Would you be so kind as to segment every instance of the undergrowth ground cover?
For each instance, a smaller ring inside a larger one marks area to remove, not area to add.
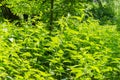
[[[120,80],[120,11],[119,6],[120,1],[116,0],[0,0],[0,80]]]
[[[81,23],[80,18],[82,17],[63,17],[57,21],[56,20],[56,25],[57,23],[59,29],[54,29],[50,36],[48,29],[47,31],[47,29],[45,24],[41,22],[37,23],[36,26],[33,26],[25,24],[21,27],[19,27],[7,21],[0,24],[0,80],[119,80],[120,78],[120,33],[116,30],[116,26],[114,25],[105,25],[103,26],[99,25],[98,21],[92,20],[94,19],[89,19],[86,21]]]

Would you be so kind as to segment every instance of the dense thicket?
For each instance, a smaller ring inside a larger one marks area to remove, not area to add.
[[[116,5],[116,1],[110,0],[0,0],[0,44],[0,80],[119,80],[120,78],[120,33],[116,30],[119,29],[119,10],[117,10],[120,4]]]

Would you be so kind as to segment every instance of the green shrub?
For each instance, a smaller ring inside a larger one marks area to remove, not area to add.
[[[34,80],[32,79],[41,80],[63,80],[61,79],[68,80],[91,80],[95,79],[100,80],[115,80],[120,78],[119,76],[120,72],[120,61],[119,57],[120,57],[119,53],[120,45],[119,47],[120,41],[120,36],[116,30],[116,26],[101,26],[97,23],[99,22],[92,19],[88,19],[87,22],[82,22],[81,24],[82,17],[70,16],[66,17],[63,17],[56,22],[59,26],[59,30],[55,28],[51,35],[49,35],[49,31],[47,31],[46,26],[44,23],[40,22],[35,25],[37,26],[30,26],[26,24],[21,27],[16,27],[15,25],[8,22],[3,22],[5,23],[0,24],[0,56],[0,79],[5,80],[3,79],[14,80]]]

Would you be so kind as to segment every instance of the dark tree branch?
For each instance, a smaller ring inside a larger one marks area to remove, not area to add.
[[[18,20],[20,19],[19,16],[16,15],[11,12],[13,11],[9,10],[11,9],[5,6],[7,5],[3,5],[0,7],[2,11],[2,16],[6,19],[11,20],[9,21]]]
[[[53,12],[54,0],[51,0],[51,4],[50,13],[50,31],[52,31],[53,27]]]

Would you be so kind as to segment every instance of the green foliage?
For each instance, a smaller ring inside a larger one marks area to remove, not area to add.
[[[14,14],[18,16],[22,19],[23,19],[23,15],[25,14],[29,15],[29,18],[33,17],[34,15],[37,16],[42,17],[39,19],[45,22],[48,22],[50,17],[50,1],[44,0],[46,1],[42,0],[16,0],[18,1],[14,0],[3,0],[2,3],[2,4],[7,6],[12,12]],[[67,16],[68,14],[73,15],[79,16],[83,14],[86,8],[86,12],[87,10],[90,5],[87,5],[87,1],[83,2],[85,1],[79,0],[78,1],[72,0],[74,1],[70,0],[56,0],[55,2],[54,0],[54,5],[53,9],[54,15],[54,19],[55,21],[59,19],[59,18],[63,16]]]
[[[98,4],[97,0],[95,1],[97,2],[93,2],[92,7],[90,10],[91,11],[93,16],[94,16],[94,18],[99,20],[101,22],[99,23],[103,25],[104,24],[115,24],[116,20],[115,22],[115,14],[116,16],[114,9],[114,1],[112,0],[98,0],[102,3],[100,4],[102,5]],[[89,3],[89,5],[90,5],[90,4]]]
[[[93,16],[94,18],[99,20],[100,22],[100,24],[114,24],[116,20],[115,19],[116,15],[116,11],[118,11],[114,5],[114,3],[118,2],[120,1],[106,0],[99,0],[102,4],[102,8],[99,3],[99,2],[96,1],[98,0],[92,1],[94,0],[66,0],[68,1],[64,0],[57,0],[55,1],[54,2],[54,6],[53,10],[54,14],[54,19],[55,21],[59,19],[59,18],[63,16],[67,16],[69,14],[75,16],[80,16],[84,13],[85,14],[85,18],[88,18],[89,16]],[[50,1],[46,0],[16,0],[18,1],[14,0],[2,0],[2,4],[5,5],[3,4],[7,5],[7,7],[11,10],[13,14],[15,14],[21,18],[22,19],[23,19],[23,15],[25,14],[29,15],[29,19],[30,18],[34,16],[39,16],[41,21],[47,22],[51,21],[49,20],[50,16]]]
[[[59,30],[57,29],[54,30],[50,36],[49,33],[46,29],[46,25],[44,23],[40,22],[35,25],[37,26],[30,26],[26,24],[25,24],[21,27],[16,27],[15,25],[8,22],[3,22],[5,23],[0,24],[0,44],[0,57],[0,79],[5,80],[3,79],[8,79],[13,80],[11,79],[20,80],[34,80],[32,79],[41,80],[63,80],[61,79],[70,80],[94,80],[92,79],[107,80],[105,79],[114,80],[119,79],[120,69],[120,57],[119,53],[120,45],[119,47],[120,41],[120,36],[116,30],[115,31],[115,26],[100,26],[97,21],[95,21],[91,18],[86,21],[88,22],[85,22],[81,23],[81,21],[82,17],[73,16],[69,16],[67,17],[63,17],[56,22],[59,26]]]
[[[111,11],[113,7],[112,6],[113,2],[109,0],[105,1],[101,0],[103,7],[100,7],[100,5],[95,5],[94,3],[99,4],[94,1],[90,0],[55,0],[53,10],[53,25],[54,27],[52,31],[48,30],[50,19],[50,0],[1,0],[0,6],[4,5],[11,10],[12,13],[20,17],[22,21],[16,22],[18,21],[11,22],[8,20],[2,20],[4,19],[2,15],[0,15],[0,21],[3,21],[0,25],[0,80],[57,80],[118,80],[120,77],[120,39],[120,33],[116,31],[116,25],[99,25],[100,20],[105,23],[108,23],[110,19],[114,20],[113,17],[114,12],[118,17],[117,11]],[[24,14],[29,15],[28,20],[24,20]],[[98,21],[93,19],[93,16],[98,19]],[[119,22],[119,18],[116,18],[118,24]],[[93,13],[88,11],[93,10]],[[1,11],[0,9],[0,13],[4,13]],[[110,10],[109,8],[108,4],[110,6]],[[36,25],[31,25],[34,23]]]
[[[118,1],[114,1],[114,5],[113,9],[114,7],[114,11],[116,14],[115,18],[116,17],[117,30],[119,30],[120,32],[120,23],[119,25],[120,21],[120,8],[119,10],[120,6],[120,1],[116,0]]]

